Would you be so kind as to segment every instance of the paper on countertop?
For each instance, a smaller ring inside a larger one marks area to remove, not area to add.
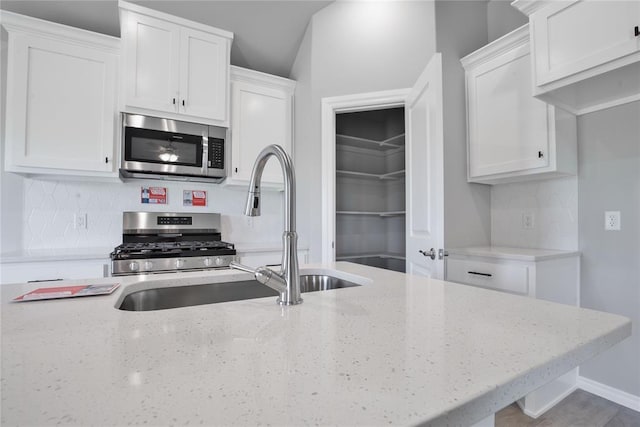
[[[12,300],[17,302],[37,300],[54,299],[75,297],[101,295],[105,295],[110,294],[119,287],[120,283],[115,283],[111,284],[80,285],[59,287],[39,288],[28,293],[17,297]]]

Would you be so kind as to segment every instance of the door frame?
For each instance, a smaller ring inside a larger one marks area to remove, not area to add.
[[[335,262],[335,220],[336,172],[336,130],[335,126],[337,113],[354,112],[392,108],[405,106],[407,96],[411,89],[402,89],[363,93],[332,97],[321,98],[321,139],[322,201],[322,263],[328,263]]]

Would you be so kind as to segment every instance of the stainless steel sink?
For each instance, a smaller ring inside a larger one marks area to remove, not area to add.
[[[118,309],[129,311],[148,311],[226,302],[273,296],[278,296],[277,292],[255,280],[224,282],[199,285],[147,289],[131,293],[124,298]],[[361,285],[342,279],[325,275],[302,275],[300,279],[301,293],[352,287]]]

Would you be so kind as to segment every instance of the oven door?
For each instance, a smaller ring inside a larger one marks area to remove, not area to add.
[[[204,144],[202,135],[197,135],[131,127],[125,127],[124,132],[123,160],[122,168],[128,171],[146,173],[153,173],[201,176],[205,174],[205,166],[203,162],[203,148]]]

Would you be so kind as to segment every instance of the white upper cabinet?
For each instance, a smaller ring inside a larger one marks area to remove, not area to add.
[[[230,173],[224,184],[231,185],[248,185],[254,163],[261,150],[271,144],[281,145],[292,157],[293,111],[293,97],[296,83],[292,80],[238,67],[231,66],[231,146]],[[262,182],[265,187],[282,188],[283,178],[280,165],[275,159],[270,159],[263,172]]]
[[[640,99],[640,1],[634,0],[579,0],[551,2],[547,1],[515,0],[514,6],[529,15],[531,33],[530,38],[532,45],[534,95],[576,114],[582,114]]]
[[[230,47],[233,37],[232,33],[158,12],[126,2],[120,1],[120,17],[123,46],[123,110],[130,112],[228,127],[229,96],[228,92],[230,53]]]
[[[57,174],[107,177],[117,177],[117,169],[113,160],[117,158],[117,77],[119,53],[119,39],[3,11],[1,12],[2,24],[8,35],[5,167],[7,171],[43,175]]]
[[[531,93],[531,75],[528,28],[524,26],[461,59],[466,77],[468,147],[468,181],[473,182],[493,184],[576,174],[577,169],[576,136],[576,125],[575,116],[533,97]]]

